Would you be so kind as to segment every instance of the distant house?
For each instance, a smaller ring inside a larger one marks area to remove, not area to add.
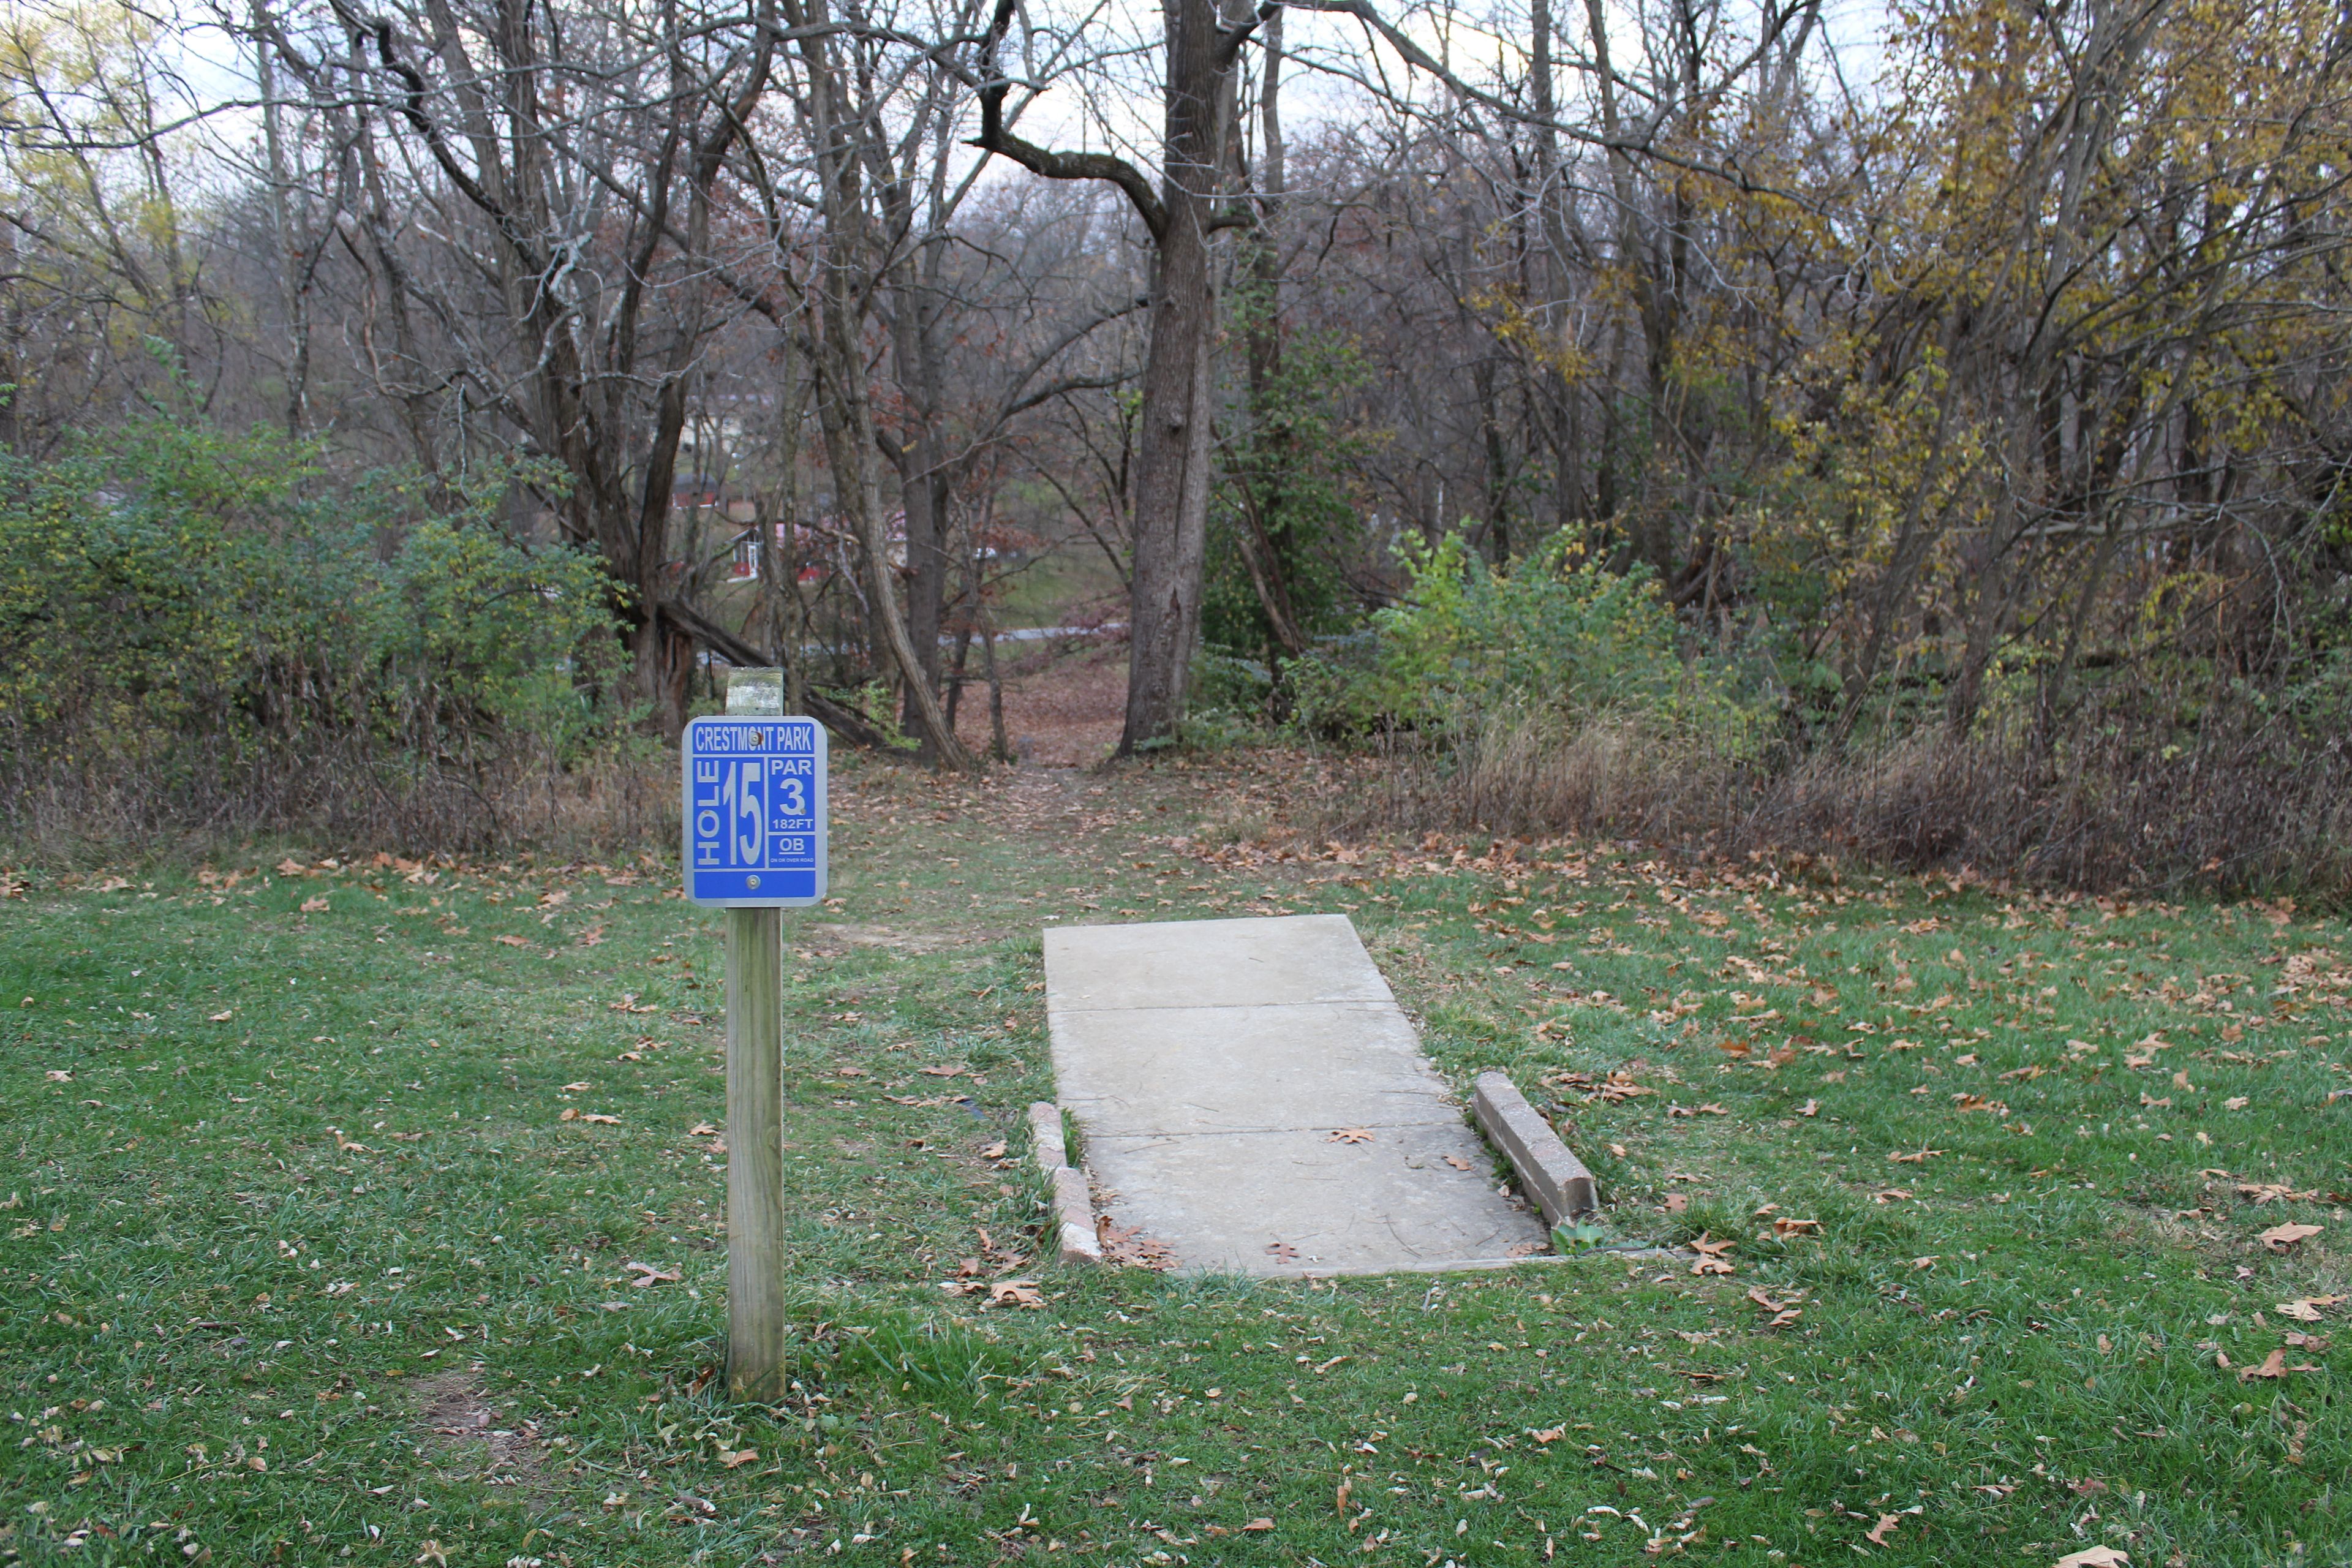
[[[677,476],[673,480],[671,499],[673,509],[681,511],[690,511],[696,508],[716,506],[720,500],[721,490],[720,480],[710,476],[698,473]]]

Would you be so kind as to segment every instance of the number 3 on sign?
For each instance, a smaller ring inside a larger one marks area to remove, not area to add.
[[[692,720],[682,740],[683,858],[687,896],[697,904],[728,907],[786,907],[817,903],[824,895],[827,879],[826,736],[823,727],[806,717],[726,715]]]

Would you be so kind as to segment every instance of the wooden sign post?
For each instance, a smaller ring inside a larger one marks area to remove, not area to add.
[[[729,1289],[728,1388],[736,1397],[771,1403],[783,1396],[788,1344],[784,1289],[783,1110],[782,1061],[782,910],[817,903],[826,892],[826,734],[815,720],[783,714],[782,671],[739,668],[730,679],[727,714],[694,719],[682,740],[685,880],[689,900],[725,909]]]

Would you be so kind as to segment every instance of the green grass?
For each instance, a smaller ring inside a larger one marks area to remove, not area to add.
[[[792,1247],[801,1329],[793,1397],[776,1408],[729,1407],[713,1375],[724,1319],[719,1158],[721,998],[716,917],[676,900],[662,866],[274,871],[281,851],[64,888],[37,877],[0,908],[0,1297],[1,1558],[37,1563],[733,1563],[820,1556],[877,1563],[1635,1563],[1656,1554],[1817,1568],[1863,1553],[1892,1563],[2038,1564],[2102,1543],[2142,1564],[2345,1564],[2346,1348],[2286,1345],[2289,1331],[2342,1342],[2343,1310],[2294,1322],[2276,1304],[2351,1290],[2345,1279],[2344,928],[2277,910],[2007,898],[1977,887],[1645,866],[1605,847],[1359,849],[1276,860],[1218,826],[1262,819],[1298,786],[1271,759],[1090,779],[1032,773],[974,787],[846,761],[836,782],[835,906],[787,923]],[[1048,1093],[1036,932],[1043,921],[1330,909],[1351,912],[1453,1081],[1497,1065],[1549,1104],[1603,1184],[1607,1247],[1507,1273],[1287,1284],[1055,1271],[1031,1256],[1045,1211],[1016,1130],[1022,1106]],[[1037,1287],[1036,1309],[957,1289],[1003,1270]],[[1694,1274],[1700,1236],[1731,1242],[1728,1274]],[[2256,1237],[2286,1220],[2324,1227],[2284,1254]],[[2242,1381],[2274,1348],[2302,1372]]]

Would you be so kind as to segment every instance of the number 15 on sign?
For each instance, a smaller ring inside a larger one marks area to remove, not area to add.
[[[684,856],[688,897],[698,905],[744,908],[806,906],[821,901],[827,889],[826,732],[821,725],[806,718],[727,716],[698,717],[688,724],[682,745],[685,805]]]

